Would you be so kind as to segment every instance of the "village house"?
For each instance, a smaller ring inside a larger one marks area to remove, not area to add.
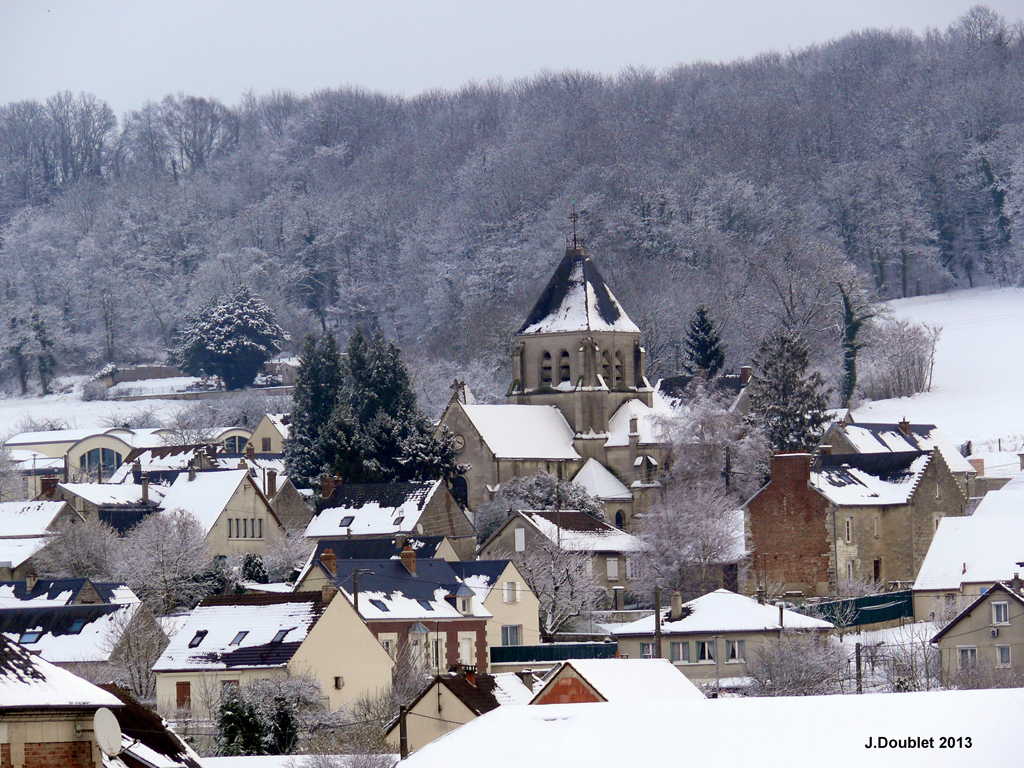
[[[607,523],[577,510],[533,510],[513,512],[480,547],[480,558],[497,559],[529,553],[546,541],[565,550],[584,553],[588,556],[589,570],[597,587],[603,591],[607,606],[619,608],[623,607],[626,596],[619,594],[631,589],[632,569],[632,555],[640,550],[640,543],[637,538]]]
[[[12,502],[0,502],[0,580],[23,580],[36,574],[32,557],[47,544],[52,536],[63,523],[82,520],[81,516],[65,501],[16,501]]]
[[[265,414],[252,432],[246,448],[251,446],[256,455],[268,455],[278,457],[283,456],[284,448],[284,442],[290,437],[290,414]]]
[[[784,631],[812,632],[822,635],[834,629],[831,623],[785,609],[781,606],[764,605],[748,597],[720,589],[684,604],[677,593],[672,595],[670,608],[662,614],[662,658],[666,658],[691,680],[705,684],[716,681],[741,679],[747,676],[747,664],[764,644],[781,637]],[[612,629],[612,634],[618,641],[620,656],[628,658],[656,658],[655,617],[651,615]]]
[[[392,658],[398,659],[405,653],[417,655],[427,669],[439,673],[459,664],[487,672],[489,663],[487,624],[494,617],[480,603],[474,590],[462,582],[446,561],[437,559],[419,559],[411,546],[405,546],[398,559],[370,560],[339,560],[330,549],[323,550],[318,560],[309,563],[296,584],[297,592],[319,591],[331,587],[339,589],[354,606],[357,613]]]
[[[958,481],[950,471],[937,447],[929,452],[870,453],[837,455],[779,454],[771,458],[771,480],[745,504],[746,549],[753,554],[752,566],[746,572],[742,590],[750,595],[759,589],[774,593],[789,592],[805,595],[841,595],[844,584],[862,581],[890,587],[913,584],[941,518],[965,515],[967,500]]]
[[[991,676],[990,684],[994,685],[1000,675],[1013,673],[1018,680],[1024,675],[1024,597],[1021,579],[1016,573],[1012,582],[996,582],[969,604],[939,632],[932,639],[932,643],[938,645],[944,682],[954,684],[958,675],[964,672]]]
[[[582,659],[565,661],[552,670],[529,703],[533,705],[545,705],[577,703],[660,701],[674,701],[700,699],[705,696],[686,676],[682,675],[666,660],[653,658],[617,658],[613,659]]]
[[[118,698],[123,706],[111,709],[118,723],[121,733],[121,752],[115,757],[108,757],[104,762],[104,768],[206,768],[205,758],[201,759],[182,737],[169,728],[167,722],[155,712],[142,704],[127,691],[112,683],[98,685],[98,687]]]
[[[492,616],[487,625],[487,642],[488,648],[540,643],[539,600],[511,560],[484,560],[452,562],[450,566],[460,580],[475,592],[477,600]]]
[[[392,536],[329,538],[316,539],[314,549],[303,570],[316,563],[327,549],[331,549],[334,556],[340,560],[362,559],[369,560],[398,559],[405,546],[409,546],[416,552],[418,560],[437,558],[451,563],[461,561],[449,539],[444,536],[434,536],[398,534]]]
[[[313,592],[206,597],[187,619],[154,666],[158,710],[167,713],[188,713],[197,718],[209,718],[219,704],[225,689],[260,679],[272,679],[287,676],[308,676],[319,683],[333,710],[364,695],[378,694],[391,684],[393,660],[362,621],[347,598],[330,588]]]
[[[635,516],[647,510],[661,495],[660,475],[668,457],[668,446],[662,438],[658,418],[672,412],[668,401],[658,394],[647,379],[639,328],[630,320],[581,245],[572,244],[516,336],[512,360],[512,381],[505,405],[476,405],[460,381],[438,425],[452,431],[460,451],[458,461],[470,464],[470,470],[452,484],[454,496],[473,510],[493,499],[503,482],[544,471],[566,481],[575,479],[591,459],[605,471],[600,472],[592,466],[580,481],[590,489],[601,487],[607,518],[621,528],[630,529]]]
[[[370,537],[405,535],[438,535],[447,537],[462,560],[473,558],[476,546],[476,534],[472,524],[442,480],[378,484],[343,484],[326,475],[321,482],[321,492],[316,501],[316,514],[306,527],[305,534],[307,538]]]
[[[144,476],[140,485],[101,483],[58,483],[55,478],[44,478],[40,499],[63,500],[70,504],[84,519],[103,522],[123,534],[140,522],[148,515],[159,509],[164,489],[151,485],[148,477]]]
[[[462,669],[455,672],[435,675],[431,681],[406,708],[407,749],[410,754],[464,724],[505,704],[528,704],[533,694],[531,690],[515,673],[501,673],[493,675]],[[401,749],[400,718],[396,718],[385,731],[385,739],[397,755]]]

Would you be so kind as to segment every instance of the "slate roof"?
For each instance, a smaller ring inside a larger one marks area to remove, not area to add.
[[[584,331],[612,331],[639,333],[638,327],[629,319],[585,250],[580,249],[568,249],[526,320],[519,330],[519,334]]]
[[[5,538],[37,537],[46,535],[57,518],[63,511],[72,509],[66,502],[62,501],[20,501],[0,502],[0,537]]]
[[[907,435],[902,430],[899,424],[891,423],[836,423],[830,428],[840,430],[860,454],[892,452],[899,453],[914,451],[929,451],[937,447],[951,471],[975,475],[977,471],[934,424],[910,424]]]
[[[638,539],[608,523],[576,510],[563,510],[559,512],[552,510],[532,510],[519,513],[536,527],[539,532],[551,541],[559,540],[563,549],[577,551],[620,553],[638,551],[641,545]],[[561,536],[557,533],[561,527]]]
[[[475,428],[496,458],[507,459],[581,460],[574,447],[574,432],[559,409],[555,406],[511,404],[489,405],[467,405],[461,406]]]
[[[101,707],[118,707],[122,704],[118,698],[77,676],[42,659],[16,643],[0,636],[0,713],[23,709],[95,709]]]
[[[331,497],[327,499],[317,496],[316,503],[319,512],[310,520],[305,533],[306,537],[314,538],[343,536],[350,530],[353,535],[391,535],[401,532],[414,532],[421,514],[432,496],[442,485],[441,481],[420,481],[386,484],[360,484],[336,486]],[[345,526],[341,524],[351,517]]]
[[[92,584],[103,603],[136,602],[137,598],[125,585],[115,582],[92,582],[84,577],[74,579],[38,580],[30,590],[26,581],[8,581],[0,582],[0,608],[26,607],[22,604],[28,602],[49,605],[67,605],[75,601],[83,588],[88,584]]]
[[[382,537],[318,539],[312,556],[314,560],[318,560],[325,549],[330,548],[339,560],[357,559],[372,560],[393,559],[398,558],[403,548],[395,536]],[[427,559],[434,558],[445,537],[437,536],[410,535],[405,538],[404,544],[410,545],[416,552],[419,559]]]
[[[936,643],[943,637],[963,619],[970,615],[980,604],[1000,593],[1015,600],[1019,604],[1024,606],[1024,596],[1014,591],[1008,584],[1001,582],[995,582],[992,587],[979,596],[944,627],[931,639],[931,643]]]
[[[927,553],[920,567],[913,590],[956,590],[964,583],[991,583],[1012,578],[1013,574],[1022,570],[1016,563],[1024,560],[1024,515],[1007,514],[975,515],[967,517],[945,517],[940,519]]]
[[[54,663],[82,661],[107,661],[113,649],[113,639],[120,626],[130,621],[140,604],[137,599],[130,603],[48,606],[33,606],[0,610],[0,633],[14,641],[21,642],[33,652]],[[42,633],[33,643],[23,639],[28,631],[38,631]]]
[[[579,484],[593,497],[604,500],[619,500],[632,501],[632,494],[630,489],[596,459],[591,457],[574,477],[573,482]]]
[[[684,373],[665,377],[657,381],[655,389],[668,399],[677,400],[684,399],[687,394],[687,389],[695,377]],[[744,387],[740,374],[729,373],[716,376],[710,382],[712,390],[725,396],[732,398],[739,394]]]
[[[922,451],[821,455],[816,459],[811,475],[810,484],[832,503],[838,505],[895,505],[908,503],[932,455]]]
[[[504,572],[510,561],[502,559],[494,560],[463,561],[450,563],[451,568],[461,580],[466,583],[473,582],[469,585],[475,589],[484,589],[488,591],[495,586],[498,580]]]
[[[198,757],[179,736],[169,729],[165,720],[154,711],[143,705],[128,692],[114,684],[105,684],[97,686],[118,699],[123,705],[112,710],[121,728],[123,752],[118,758],[134,758],[136,762],[126,762],[122,759],[121,763],[130,766],[150,764],[162,768],[204,768]]]

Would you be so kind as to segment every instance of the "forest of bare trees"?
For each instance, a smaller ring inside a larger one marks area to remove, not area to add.
[[[770,53],[730,64],[694,64],[659,73],[631,68],[611,78],[580,72],[544,73],[518,82],[491,82],[404,99],[346,87],[309,94],[250,94],[238,106],[178,93],[118,118],[99,96],[59,93],[48,99],[0,105],[0,337],[4,377],[13,389],[45,360],[45,375],[163,358],[177,324],[188,311],[245,283],[269,304],[292,339],[332,327],[342,339],[357,325],[380,330],[401,344],[430,410],[448,398],[444,383],[459,374],[493,397],[504,393],[509,339],[560,257],[574,199],[588,246],[631,317],[643,328],[652,374],[671,371],[689,318],[702,302],[721,329],[730,368],[748,362],[764,330],[788,325],[810,342],[817,366],[838,376],[842,357],[840,284],[873,300],[983,283],[1017,284],[1024,271],[1024,26],[978,6],[943,32],[865,31],[789,54]]]

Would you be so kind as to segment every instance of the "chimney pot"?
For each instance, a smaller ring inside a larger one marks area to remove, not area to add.
[[[269,499],[273,499],[277,492],[277,472],[273,469],[268,469],[266,476],[266,494]]]
[[[983,477],[985,472],[985,459],[981,457],[967,459],[976,472],[978,477]]]
[[[326,548],[320,556],[320,562],[332,576],[337,575],[337,557],[331,548]]]
[[[629,424],[630,434],[638,434],[638,417],[634,415],[630,417]]]
[[[468,683],[476,688],[476,675],[475,668],[466,668],[465,674],[465,678]]]
[[[784,628],[784,607],[782,603],[778,603],[779,617],[779,622],[780,628]]]
[[[149,480],[148,473],[143,473],[140,478],[141,492],[141,499],[143,504],[149,504]]]
[[[56,487],[58,483],[58,478],[55,476],[44,476],[40,482],[40,495],[52,498],[55,493]]]
[[[188,472],[188,481],[190,482],[196,480],[196,470],[194,466],[190,464]]]
[[[251,461],[255,459],[255,448],[253,442],[248,442],[246,445],[245,451],[247,458]]]
[[[417,568],[416,561],[416,553],[410,545],[406,544],[401,552],[400,557],[401,561],[410,573],[411,575],[415,576]]]
[[[532,693],[535,679],[532,672],[528,667],[519,672],[518,675],[526,688]]]
[[[898,424],[900,431],[906,436],[910,436],[911,432],[911,425],[909,421],[904,417]]]
[[[321,494],[323,499],[330,499],[333,495],[335,485],[333,477],[325,474],[321,478]]]
[[[682,612],[682,597],[679,590],[675,590],[671,595],[669,621],[677,621],[681,618]]]
[[[328,605],[338,590],[332,583],[328,582],[323,585],[321,589],[321,602]]]

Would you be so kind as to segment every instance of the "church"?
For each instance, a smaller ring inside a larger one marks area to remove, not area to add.
[[[607,520],[623,530],[632,530],[634,518],[652,506],[661,494],[660,475],[669,456],[668,446],[661,441],[659,421],[671,412],[668,402],[652,387],[645,374],[645,352],[640,342],[640,331],[616,299],[582,244],[573,239],[549,282],[517,334],[512,357],[512,382],[504,405],[477,404],[465,388],[458,386],[439,422],[455,435],[459,461],[472,467],[453,484],[453,493],[473,511],[494,498],[505,481],[546,471],[560,479],[576,481],[604,504]]]

